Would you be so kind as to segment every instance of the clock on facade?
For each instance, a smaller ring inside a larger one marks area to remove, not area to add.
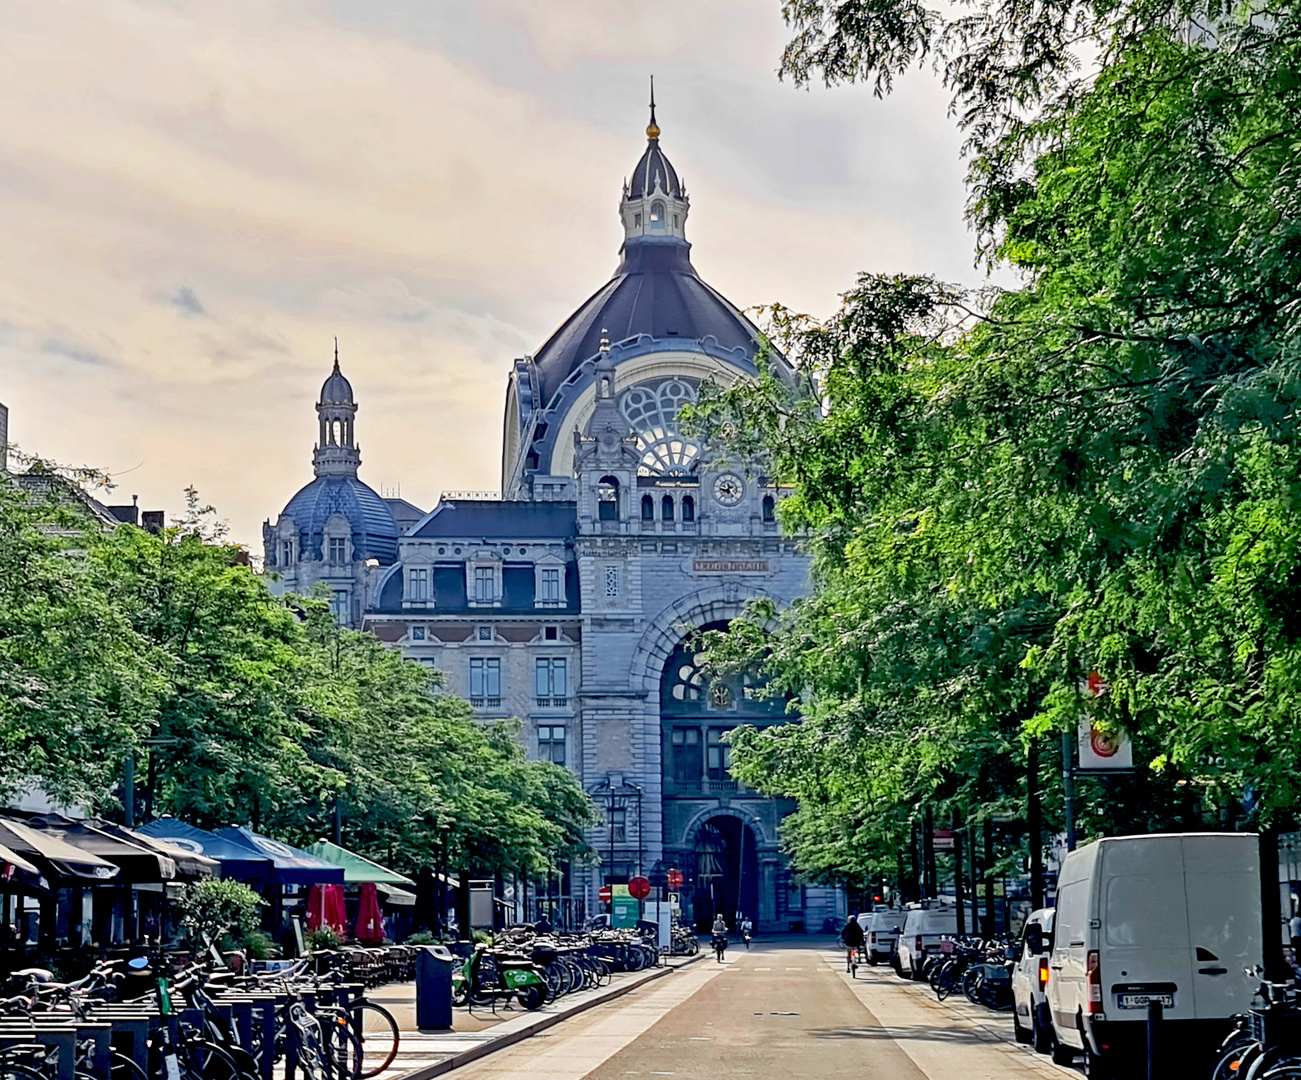
[[[721,504],[729,507],[737,505],[741,500],[744,494],[744,484],[741,478],[731,473],[724,473],[716,478],[713,488],[714,498]]]

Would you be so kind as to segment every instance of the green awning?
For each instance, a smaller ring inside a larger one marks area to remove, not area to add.
[[[311,854],[321,860],[343,868],[345,884],[373,883],[377,884],[414,886],[414,882],[402,875],[387,869],[363,857],[345,849],[329,841],[323,839],[305,849]]]

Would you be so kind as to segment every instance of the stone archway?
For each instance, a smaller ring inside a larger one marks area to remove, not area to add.
[[[729,928],[735,929],[742,915],[748,915],[757,922],[761,877],[755,833],[740,815],[717,813],[707,818],[696,830],[693,841],[695,860],[692,882],[692,915],[698,932],[708,932],[717,914],[722,914]]]

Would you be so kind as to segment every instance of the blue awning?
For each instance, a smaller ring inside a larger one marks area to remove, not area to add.
[[[162,817],[135,830],[145,835],[165,840],[184,849],[219,861],[222,878],[251,882],[267,881],[275,876],[275,865],[269,857],[241,842],[237,842],[170,817]]]
[[[236,844],[243,845],[249,852],[264,856],[272,862],[274,869],[274,879],[283,884],[305,885],[318,884],[344,884],[345,875],[342,867],[324,861],[305,851],[255,833],[245,827],[227,827],[218,831],[218,836]]]

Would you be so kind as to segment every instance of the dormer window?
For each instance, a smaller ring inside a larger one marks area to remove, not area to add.
[[[656,202],[652,204],[650,211],[650,224],[652,231],[660,232],[664,231],[665,225],[665,205],[661,202]]]

